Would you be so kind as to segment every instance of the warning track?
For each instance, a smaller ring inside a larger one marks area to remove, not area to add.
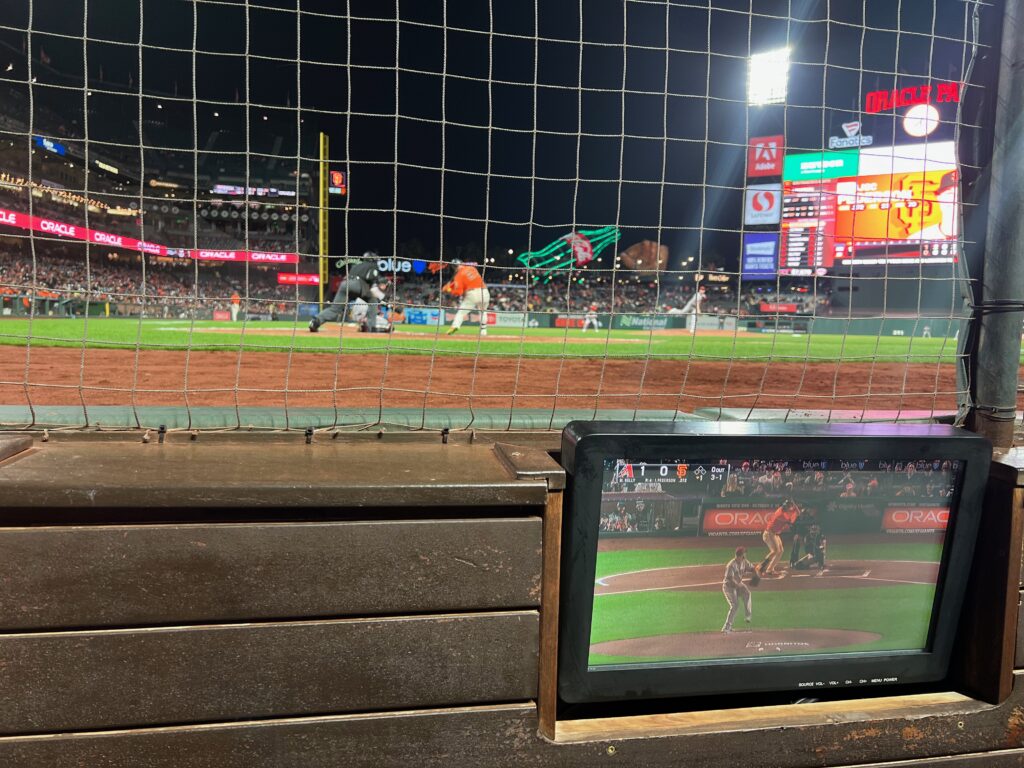
[[[825,571],[820,573],[815,569],[807,571],[787,571],[780,577],[762,579],[756,591],[785,591],[815,589],[847,589],[902,584],[933,586],[937,580],[939,563],[931,562],[874,560],[842,560],[828,563]],[[667,590],[720,591],[725,568],[724,564],[669,567],[631,572],[607,576],[597,580],[595,591],[596,596]]]

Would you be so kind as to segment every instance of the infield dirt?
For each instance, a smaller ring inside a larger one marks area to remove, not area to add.
[[[955,366],[942,364],[824,363],[633,359],[584,360],[571,358],[348,354],[341,356],[302,353],[147,351],[132,350],[0,347],[0,403],[7,405],[112,405],[320,407],[457,408],[628,408],[693,410],[702,407],[843,408],[950,410],[956,407]]]

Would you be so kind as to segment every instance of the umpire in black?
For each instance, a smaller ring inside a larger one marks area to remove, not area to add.
[[[344,267],[345,273],[332,303],[326,307],[309,322],[309,331],[315,333],[326,322],[343,320],[351,302],[359,297],[368,303],[364,330],[371,333],[376,332],[376,321],[379,309],[379,302],[385,298],[385,294],[378,284],[380,280],[378,264],[378,254],[373,251],[367,251],[361,258],[338,260],[337,266]]]

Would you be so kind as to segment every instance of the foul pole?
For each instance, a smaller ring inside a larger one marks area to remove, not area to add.
[[[328,280],[328,215],[329,157],[328,153],[329,145],[328,136],[323,132],[319,132],[319,189],[318,212],[318,235],[319,309],[323,311],[325,286]]]

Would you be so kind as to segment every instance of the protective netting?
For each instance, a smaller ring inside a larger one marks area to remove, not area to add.
[[[399,421],[412,427],[549,428],[573,416],[880,419],[954,415],[970,396],[964,345],[984,222],[973,193],[990,157],[994,75],[985,55],[999,40],[1000,8],[971,0],[876,0],[862,3],[803,0],[500,2],[286,0],[110,3],[11,0],[0,26],[0,425],[357,426]]]

